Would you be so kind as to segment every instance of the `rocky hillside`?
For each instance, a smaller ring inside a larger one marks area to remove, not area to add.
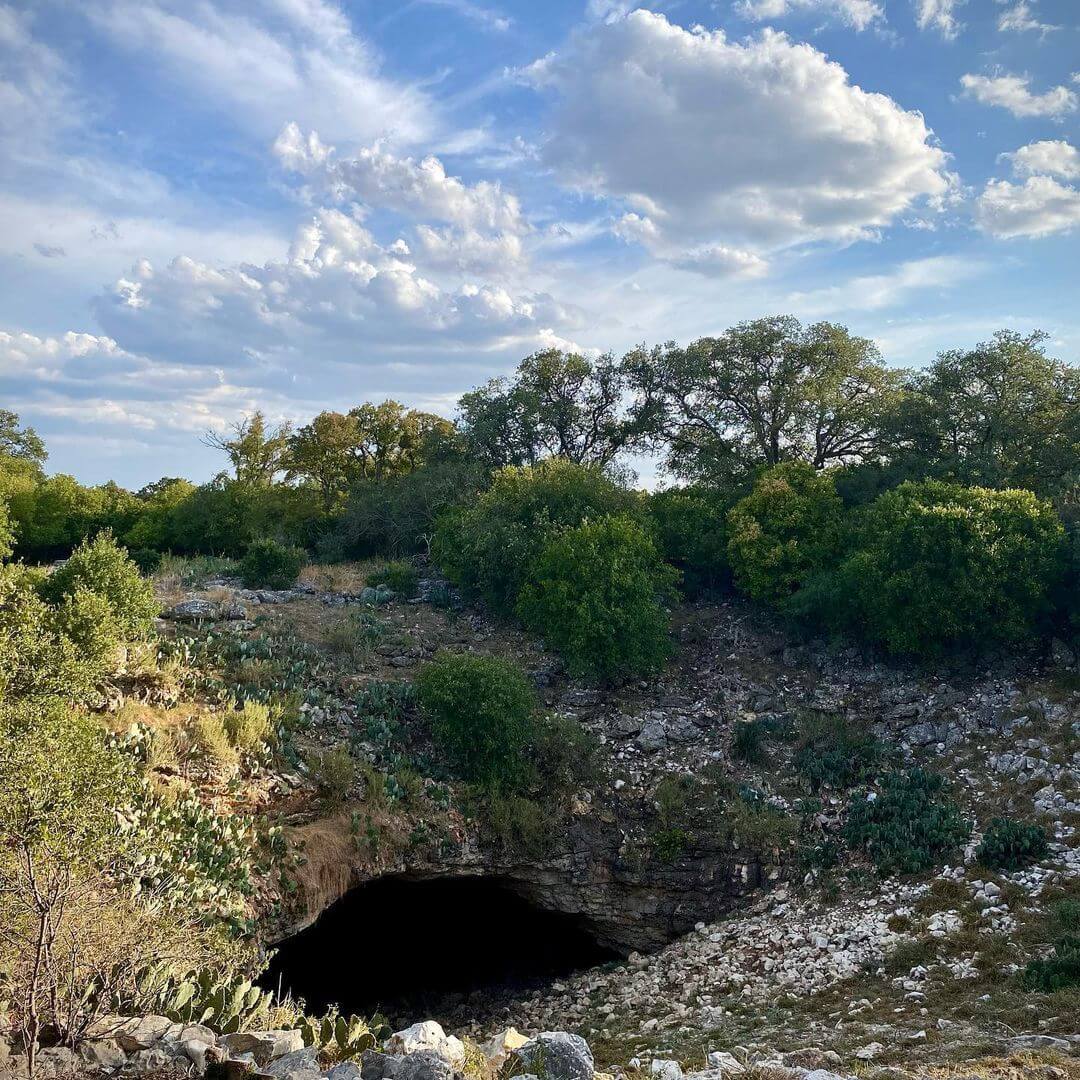
[[[244,590],[227,577],[192,586],[166,582],[166,670],[128,672],[101,704],[119,739],[143,746],[156,781],[228,818],[257,820],[273,839],[253,870],[247,917],[265,948],[301,930],[350,890],[391,873],[407,881],[473,876],[498,878],[536,906],[573,915],[625,959],[528,989],[498,986],[441,1002],[431,1023],[400,1031],[345,1061],[331,1043],[305,1047],[297,1030],[231,1033],[154,1016],[102,1022],[79,1049],[42,1050],[41,1067],[54,1074],[262,1074],[285,1080],[430,1080],[532,1073],[555,1080],[592,1080],[594,1071],[664,1080],[752,1078],[1080,1076],[1080,994],[1067,966],[1080,919],[1080,681],[1074,656],[1060,644],[1051,657],[999,656],[977,667],[919,668],[881,662],[864,653],[796,639],[741,601],[675,610],[678,656],[661,678],[606,691],[574,680],[534,640],[463,606],[443,582],[428,579],[410,601],[336,573],[282,592]],[[588,736],[589,767],[553,793],[497,814],[444,774],[409,687],[419,665],[442,651],[513,656],[528,671],[548,712]],[[226,683],[292,695],[297,714],[272,747],[245,753],[195,751],[198,716],[215,715],[215,688]],[[1028,832],[1000,840],[1004,822]]]

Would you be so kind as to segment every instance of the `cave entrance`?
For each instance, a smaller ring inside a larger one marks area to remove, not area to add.
[[[490,1013],[504,1002],[568,974],[618,958],[618,954],[598,943],[584,918],[541,909],[516,892],[503,880],[483,877],[426,880],[386,877],[352,890],[326,910],[313,925],[281,943],[261,981],[262,986],[304,999],[309,1012],[319,1012],[333,1003],[343,1012],[367,1016],[379,1011],[393,1024],[431,1018],[454,1024],[471,1011]]]

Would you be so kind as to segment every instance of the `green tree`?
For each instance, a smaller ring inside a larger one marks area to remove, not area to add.
[[[14,981],[16,1015],[28,1051],[31,1074],[39,1037],[46,1021],[59,1022],[57,1003],[66,989],[57,978],[66,953],[83,945],[70,937],[68,916],[97,872],[106,870],[119,854],[117,814],[134,792],[134,779],[124,760],[106,745],[101,729],[88,716],[70,713],[57,703],[7,703],[0,705],[0,906],[2,935],[22,959]]]
[[[1028,491],[967,488],[938,481],[908,482],[880,497],[863,512],[852,542],[853,552],[837,570],[842,594],[851,606],[855,630],[899,653],[934,654],[946,648],[981,646],[995,642],[1018,641],[1030,636],[1049,611],[1063,574],[1064,529],[1052,506]]]
[[[663,605],[671,601],[679,573],[663,562],[646,530],[637,520],[624,516],[608,516],[555,534],[541,553],[523,585],[516,609],[524,624],[540,634],[563,656],[571,673],[589,674],[605,679],[655,674],[671,653],[667,615]]]
[[[702,338],[684,349],[670,344],[630,353],[624,363],[637,398],[638,421],[667,444],[667,466],[673,474],[690,479],[712,479],[744,475],[755,468],[800,459],[819,469],[832,464],[872,459],[883,453],[885,424],[903,397],[903,372],[885,367],[873,342],[850,334],[845,327],[823,322],[805,328],[793,317],[781,316],[740,323],[718,338]]]
[[[319,414],[308,424],[301,427],[291,436],[289,444],[289,476],[303,478],[314,484],[319,490],[324,512],[329,513],[345,498],[353,471],[354,459],[360,444],[360,427],[354,415],[326,411]]]
[[[672,488],[654,493],[648,500],[648,511],[657,545],[666,560],[680,572],[683,593],[691,598],[730,587],[731,572],[727,553],[728,535],[727,516],[737,498],[734,490],[720,491],[699,486]]]
[[[491,485],[472,504],[444,515],[437,525],[432,554],[455,583],[505,614],[512,613],[522,583],[550,537],[561,528],[575,527],[587,519],[620,513],[641,514],[641,499],[608,477],[601,469],[552,458],[530,467],[508,467],[496,472]]]
[[[17,414],[9,410],[0,409],[0,461],[4,458],[14,458],[27,462],[39,470],[43,467],[48,455],[43,442],[32,427],[20,427],[20,419]]]
[[[431,449],[452,438],[453,426],[448,420],[427,412],[405,409],[399,402],[388,400],[378,404],[366,403],[351,410],[349,415],[357,425],[358,440],[352,454],[350,478],[380,480],[388,476],[409,472],[419,466]]]
[[[907,464],[909,473],[992,487],[1025,487],[1044,495],[1060,493],[1080,474],[1080,369],[1048,357],[1042,347],[1048,336],[1038,330],[1027,335],[1001,330],[990,340],[971,349],[943,352],[926,372],[913,377],[908,397],[895,419],[892,435],[897,445],[894,457]]]
[[[842,524],[842,505],[830,474],[817,472],[805,462],[786,462],[767,470],[756,480],[752,492],[734,505],[728,517],[728,553],[736,584],[751,597],[784,608],[810,577],[828,567],[837,556]]]
[[[234,424],[227,433],[210,431],[205,434],[204,443],[223,452],[229,459],[236,481],[244,485],[255,487],[269,487],[286,468],[291,426],[287,421],[275,426],[269,424],[260,410]]]
[[[467,445],[482,460],[493,467],[531,465],[546,457],[558,457],[578,464],[609,465],[620,451],[636,448],[644,439],[643,421],[628,414],[625,406],[628,384],[623,366],[608,353],[595,360],[550,348],[523,359],[512,380],[497,379],[463,396],[459,404],[460,422]]]

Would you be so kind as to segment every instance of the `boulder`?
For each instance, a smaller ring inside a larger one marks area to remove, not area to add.
[[[724,1076],[734,1076],[746,1072],[746,1067],[728,1051],[714,1051],[706,1054],[706,1060],[710,1069],[719,1070]]]
[[[198,1041],[210,1046],[216,1045],[218,1035],[211,1029],[202,1024],[192,1023],[174,1022],[162,1036],[162,1040],[167,1040],[179,1044],[185,1041]]]
[[[491,1066],[496,1070],[500,1069],[511,1053],[527,1043],[529,1039],[513,1027],[509,1027],[480,1045],[480,1049]]]
[[[172,621],[196,623],[206,621],[234,621],[246,619],[246,612],[242,604],[235,602],[220,603],[200,598],[192,598],[178,603],[162,612],[161,617]]]
[[[172,1027],[174,1022],[165,1016],[149,1015],[142,1017],[133,1017],[119,1024],[111,1035],[119,1046],[128,1053],[137,1053],[151,1048],[165,1036]]]
[[[228,1048],[231,1057],[243,1053],[251,1053],[256,1063],[261,1066],[290,1053],[303,1049],[303,1038],[299,1028],[278,1030],[239,1032],[223,1036],[221,1040],[222,1044]]]
[[[79,1047],[79,1052],[82,1059],[87,1065],[94,1068],[110,1070],[116,1069],[126,1064],[127,1056],[114,1040],[94,1040],[81,1043]]]
[[[447,1036],[441,1025],[429,1019],[392,1034],[385,1044],[386,1051],[392,1054],[408,1055],[421,1051],[430,1051],[437,1054],[455,1067],[460,1067],[465,1062],[465,1048],[461,1040],[453,1036]]]
[[[213,1048],[213,1044],[207,1043],[199,1039],[190,1038],[178,1040],[177,1047],[179,1053],[194,1066],[198,1073],[202,1074],[206,1071],[208,1064],[208,1056]]]
[[[317,1057],[317,1049],[313,1047],[305,1047],[286,1054],[273,1061],[262,1069],[262,1074],[282,1080],[317,1080],[322,1074]]]
[[[340,1062],[328,1072],[328,1080],[362,1080],[362,1071],[359,1065],[352,1061]]]
[[[382,1052],[368,1049],[363,1051],[361,1055],[361,1062],[362,1080],[394,1080],[402,1059],[397,1056],[392,1056]]]
[[[678,1061],[667,1059],[653,1059],[650,1064],[649,1074],[657,1080],[683,1080],[683,1071]]]
[[[594,1066],[593,1056],[587,1043],[580,1036],[565,1032],[543,1032],[516,1050],[512,1057],[521,1067],[523,1071],[536,1074],[542,1080],[593,1080]]]
[[[647,752],[655,752],[667,745],[667,734],[663,723],[656,719],[649,719],[644,724],[635,741],[639,748]]]
[[[395,1080],[460,1080],[461,1075],[449,1060],[433,1050],[421,1050],[402,1057],[395,1075]]]
[[[50,1047],[37,1051],[35,1076],[52,1078],[69,1077],[75,1076],[83,1071],[82,1064],[78,1054],[67,1047]]]
[[[173,1052],[164,1045],[157,1045],[150,1048],[139,1050],[130,1056],[126,1069],[139,1075],[158,1073],[171,1068],[179,1060],[179,1054]]]

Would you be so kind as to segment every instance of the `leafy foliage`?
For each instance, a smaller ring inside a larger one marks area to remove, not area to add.
[[[306,561],[305,553],[299,548],[285,546],[272,539],[264,539],[253,543],[249,546],[240,563],[240,573],[245,585],[251,588],[286,589],[292,586]]]
[[[1049,841],[1046,831],[1039,825],[1032,823],[1025,823],[1006,818],[995,818],[988,826],[975,855],[982,864],[991,868],[1009,871],[1021,869],[1038,861],[1048,855]]]
[[[524,624],[541,634],[563,656],[570,671],[610,679],[658,671],[670,653],[667,616],[662,605],[671,598],[678,573],[662,562],[647,532],[634,520],[623,515],[590,521],[556,535],[542,551],[521,591],[516,609]]]
[[[977,646],[1000,641],[1018,641],[1033,634],[1039,619],[1047,614],[1063,569],[1063,528],[1052,507],[1026,491],[995,491],[930,481],[904,484],[880,497],[862,513],[851,554],[837,571],[830,595],[840,608],[821,612],[825,621],[847,626],[899,653],[932,654],[957,645]]]
[[[78,546],[68,560],[44,580],[40,588],[43,598],[55,604],[78,601],[80,594],[90,594],[98,599],[97,610],[107,614],[122,640],[136,640],[147,635],[159,610],[150,582],[143,578],[125,550],[119,547],[107,530]],[[84,620],[83,637],[88,632]]]
[[[847,722],[842,716],[811,714],[802,719],[794,760],[796,770],[812,791],[816,792],[826,786],[839,790],[846,789],[869,780],[875,775],[884,755],[884,747],[870,732]]]
[[[415,597],[418,587],[419,575],[415,567],[409,563],[402,561],[396,561],[385,564],[368,574],[366,580],[368,585],[374,587],[384,585],[400,596],[406,598]]]
[[[851,802],[843,835],[851,848],[864,850],[883,875],[892,873],[913,874],[930,869],[942,858],[956,851],[969,835],[970,829],[955,803],[948,798],[946,783],[941,776],[916,768],[906,772],[892,772],[882,777],[879,793],[861,794]]]
[[[472,655],[443,653],[421,669],[416,683],[419,702],[429,720],[435,741],[453,768],[463,778],[490,788],[512,790],[527,781],[529,771],[525,750],[533,734],[536,699],[533,687],[519,668],[505,660]]]
[[[550,538],[561,529],[576,527],[587,520],[613,514],[638,512],[639,497],[623,488],[599,469],[551,458],[531,467],[506,467],[495,474],[491,485],[472,505],[444,515],[437,526],[433,554],[450,578],[469,593],[481,597],[495,609],[506,614],[513,612],[521,586]]]
[[[1045,959],[1030,960],[1022,976],[1021,983],[1027,989],[1050,993],[1080,985],[1080,936],[1068,935],[1055,941],[1052,955]]]
[[[681,586],[684,594],[693,598],[724,590],[730,586],[731,572],[727,554],[728,538],[727,515],[736,500],[732,490],[717,491],[703,487],[669,488],[649,496],[647,507],[657,546],[665,560],[681,572]]]
[[[803,462],[788,462],[776,466],[762,474],[755,483],[752,492],[736,504],[728,516],[729,539],[728,552],[736,582],[751,597],[782,607],[809,577],[829,565],[837,553],[841,524],[841,504],[831,477],[817,472]]]

